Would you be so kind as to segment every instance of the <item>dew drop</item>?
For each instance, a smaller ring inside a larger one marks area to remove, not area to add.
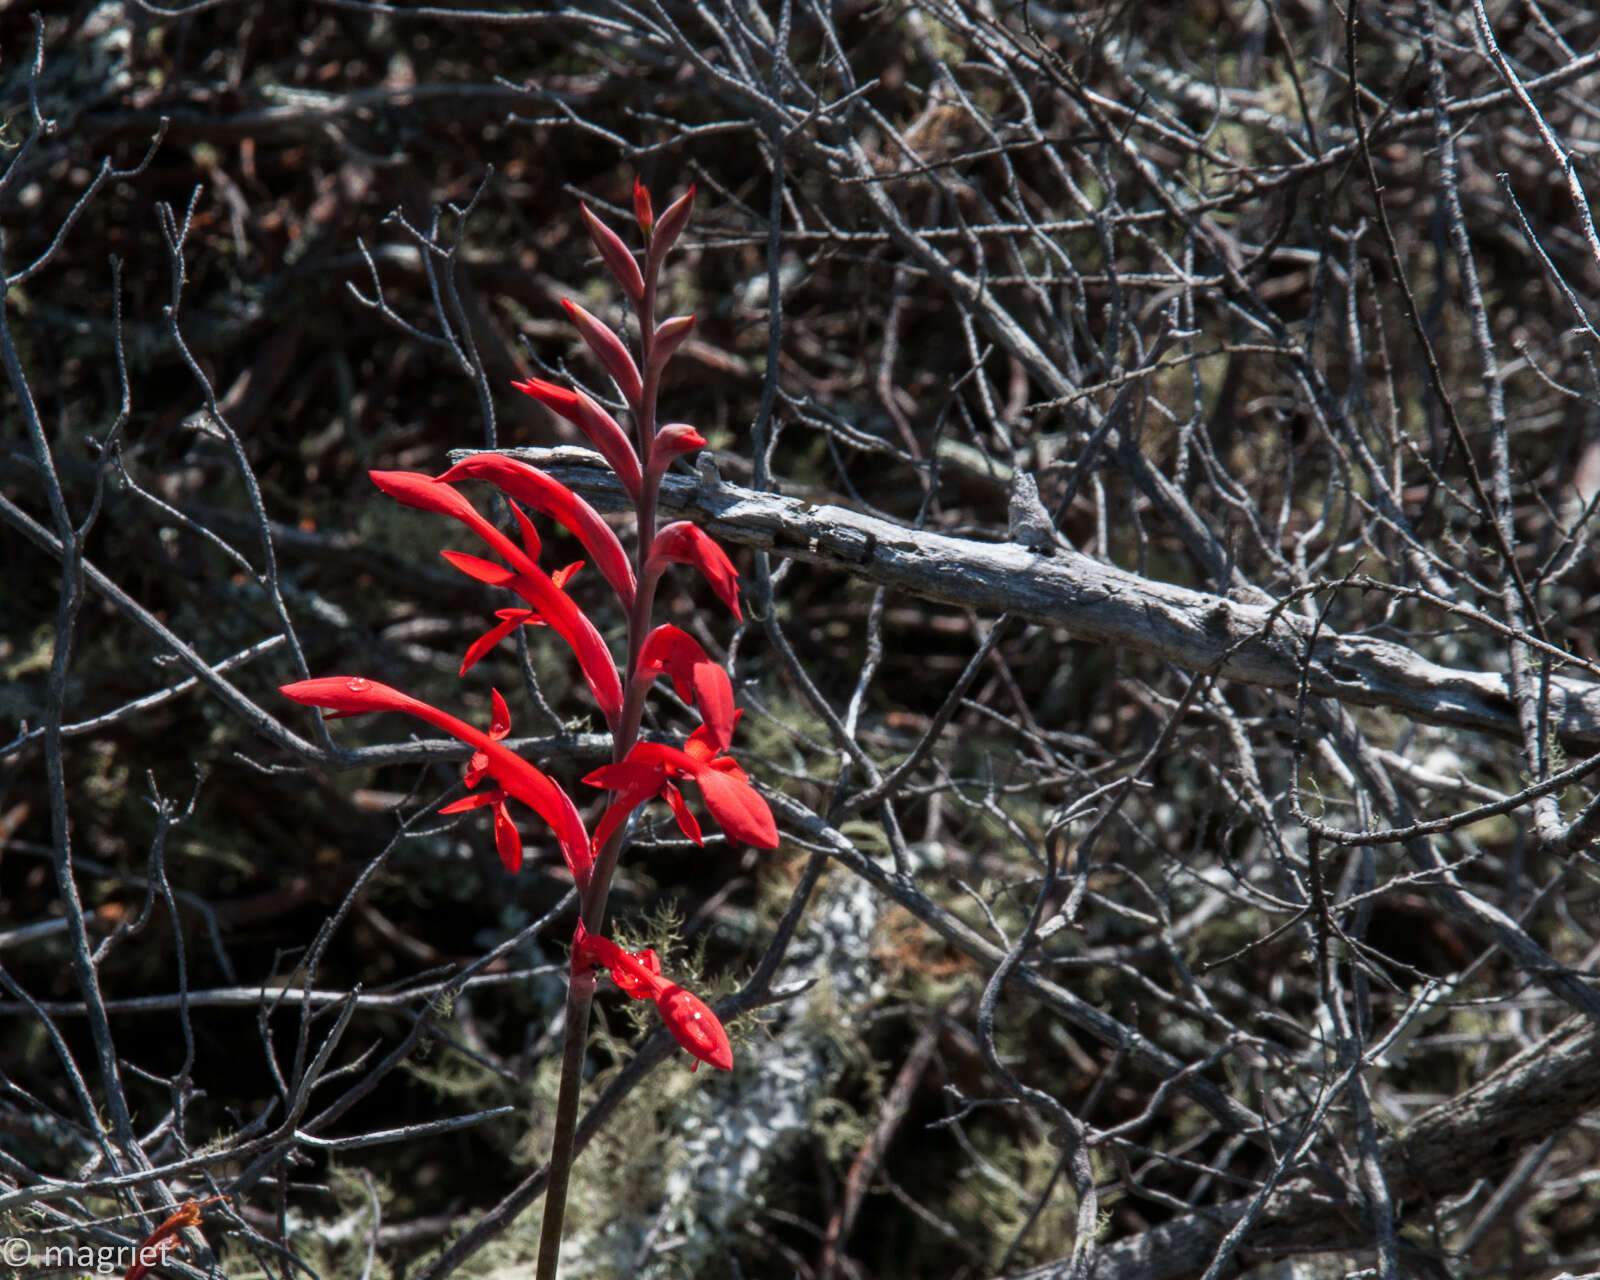
[[[370,688],[371,684],[370,680],[358,677],[349,679],[346,683],[349,691],[354,692],[364,692]]]
[[[694,1019],[697,1021],[701,1020],[702,1014],[696,1011],[693,1015]]]

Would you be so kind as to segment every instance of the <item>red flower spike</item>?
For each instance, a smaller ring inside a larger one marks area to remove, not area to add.
[[[689,223],[695,194],[695,188],[692,183],[687,191],[660,213],[650,238],[647,253],[647,272],[653,276],[679,236]]]
[[[684,315],[669,318],[661,323],[656,329],[648,366],[651,371],[658,374],[693,330],[696,318],[692,315]]]
[[[716,746],[725,751],[731,744],[734,721],[733,693],[730,679],[722,667],[711,660],[697,640],[679,628],[666,623],[650,633],[641,649],[635,680],[653,681],[658,674],[669,674],[678,696],[698,708]]]
[[[578,888],[587,887],[593,860],[587,832],[573,802],[563,789],[540,771],[482,731],[441,710],[381,683],[357,677],[336,676],[300,681],[280,687],[280,692],[297,702],[347,715],[378,711],[398,711],[422,719],[485,754],[488,763],[486,772],[509,794],[533,809],[553,829]]]
[[[658,488],[660,479],[675,458],[705,448],[705,438],[687,423],[671,423],[660,428],[651,445],[647,469],[647,483]]]
[[[569,530],[584,546],[619,597],[625,610],[632,604],[636,588],[634,573],[617,535],[588,502],[542,470],[505,455],[484,453],[471,456],[451,467],[438,478],[443,484],[472,478],[493,484],[509,497],[552,518]]]
[[[723,1026],[708,1006],[698,997],[664,978],[653,950],[631,954],[607,938],[589,933],[580,919],[574,931],[572,962],[575,971],[585,966],[605,967],[618,987],[632,998],[653,998],[667,1028],[682,1047],[698,1060],[691,1068],[692,1072],[702,1060],[721,1070],[732,1070],[732,1048]]]
[[[618,476],[633,502],[637,504],[641,495],[641,476],[638,456],[623,429],[608,413],[584,393],[534,378],[514,383],[513,387],[543,404],[578,427],[602,455]]]
[[[637,406],[642,394],[642,384],[639,372],[630,352],[614,330],[580,306],[568,299],[562,298],[562,306],[586,343],[605,368],[630,406]]]
[[[650,194],[640,178],[636,177],[633,189],[633,201],[637,225],[648,243],[654,224],[654,216]]]
[[[725,553],[713,540],[698,527],[686,521],[679,521],[668,525],[658,533],[652,545],[645,572],[660,572],[668,562],[688,564],[699,568],[714,591],[737,619],[742,619],[738,603],[738,575]]]
[[[644,282],[637,263],[626,246],[617,235],[597,219],[584,204],[580,206],[592,242],[610,272],[635,304],[643,298]]]

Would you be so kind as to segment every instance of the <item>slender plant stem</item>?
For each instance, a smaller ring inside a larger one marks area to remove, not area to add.
[[[567,1194],[574,1155],[574,1141],[587,1029],[595,982],[570,981],[566,1002],[563,1058],[537,1264],[537,1277],[541,1280],[554,1280],[557,1274]]]

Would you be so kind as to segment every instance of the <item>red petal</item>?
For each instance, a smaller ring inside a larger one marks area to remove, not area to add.
[[[616,799],[607,807],[595,829],[591,848],[598,851],[625,822],[635,809],[652,798],[656,792],[652,789],[625,790],[618,793]]]
[[[507,792],[530,807],[552,827],[579,888],[587,887],[593,855],[581,816],[565,791],[530,763],[466,722],[378,682],[348,677],[327,677],[287,684],[279,692],[302,704],[351,713],[366,711],[401,711],[430,723],[487,755],[488,771]]]
[[[651,978],[659,979],[660,973],[659,961],[652,950],[647,949],[639,953],[621,953],[646,972],[641,976],[634,967],[626,967],[620,955],[616,965],[610,968],[610,976],[619,989],[634,999],[645,999],[654,997],[656,984]]]
[[[633,789],[649,784],[653,778],[658,782],[665,776],[660,763],[642,761],[635,758],[638,751],[637,745],[629,758],[619,762],[597,768],[581,779],[586,784],[611,790]]]
[[[539,573],[536,562],[478,512],[470,502],[447,484],[419,473],[371,471],[368,475],[380,489],[394,497],[404,505],[448,515],[468,525],[519,573]]]
[[[714,761],[721,749],[708,726],[703,725],[691,734],[684,746],[685,753],[696,761],[698,767],[709,765]]]
[[[412,713],[416,700],[386,685],[361,677],[332,676],[299,681],[280,687],[280,692],[299,703],[347,715],[390,710]]]
[[[488,760],[486,754],[482,752],[475,752],[470,759],[468,764],[463,773],[463,784],[469,787],[477,786],[488,771]]]
[[[518,832],[503,801],[494,805],[494,825],[496,846],[502,861],[508,871],[514,874],[519,870],[523,859],[522,843]]]
[[[476,792],[440,808],[439,814],[451,814],[468,811],[503,801],[505,793],[496,789],[491,791]]]
[[[605,458],[619,477],[632,500],[637,504],[641,490],[640,466],[637,453],[623,430],[609,414],[584,393],[532,378],[512,386],[539,401],[577,426]]]
[[[468,647],[458,674],[462,677],[497,644],[525,621],[537,616],[526,610],[497,610],[497,616],[504,617],[507,613],[518,616],[506,619],[479,637]]]
[[[517,576],[515,572],[497,563],[466,553],[447,549],[440,552],[442,558],[460,571],[480,581],[497,586],[507,586]]]
[[[686,777],[697,766],[695,762],[687,760],[681,750],[661,743],[638,742],[629,752],[625,760],[620,765],[606,766],[607,770],[629,767],[648,767],[665,772],[674,769],[684,770]],[[597,770],[588,777],[595,778],[601,771]]]
[[[502,740],[509,734],[511,724],[509,708],[497,690],[491,689],[492,714],[489,735],[494,740]]]
[[[679,826],[684,835],[697,845],[703,845],[702,833],[694,814],[690,811],[679,790],[669,782],[662,785],[662,794],[667,801],[676,818]]]
[[[635,589],[635,578],[627,556],[616,535],[589,503],[546,473],[517,459],[495,454],[475,454],[452,467],[439,478],[444,482],[470,478],[491,482],[509,496],[558,521],[579,539],[618,595],[625,608],[631,604]],[[636,485],[638,481],[637,460],[625,438],[622,442],[633,465]],[[615,470],[622,471],[610,454],[605,454]],[[610,422],[620,437],[622,428]]]
[[[717,595],[737,618],[741,618],[738,602],[738,575],[722,549],[698,527],[686,521],[679,521],[668,525],[658,533],[652,547],[647,567],[672,562],[688,564],[699,568]]]
[[[695,692],[695,704],[700,711],[704,724],[719,749],[726,750],[731,744],[733,732],[739,713],[734,710],[732,685],[727,673],[719,666],[713,663],[698,665],[694,670]]]
[[[644,286],[638,264],[620,238],[593,215],[585,205],[580,205],[593,244],[613,276],[635,303],[642,298]]]
[[[728,837],[759,848],[776,848],[778,844],[776,825],[767,803],[749,784],[719,770],[707,768],[698,772],[695,777],[708,810]]]
[[[525,514],[513,503],[511,509],[521,532],[524,549],[529,559],[536,562],[540,554],[542,547],[536,528]]]
[[[572,322],[586,343],[611,376],[618,389],[631,406],[638,406],[642,392],[641,377],[632,356],[619,335],[606,324],[577,304],[564,298],[562,304]]]
[[[447,515],[475,526],[477,522],[487,523],[464,497],[428,476],[418,473],[395,471],[370,471],[369,476],[380,489],[406,506]]]

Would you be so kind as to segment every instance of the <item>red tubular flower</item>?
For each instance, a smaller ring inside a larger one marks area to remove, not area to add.
[[[565,526],[583,545],[618,596],[624,609],[631,606],[636,588],[635,576],[625,551],[613,530],[586,500],[543,471],[521,460],[500,454],[483,453],[465,458],[437,478],[442,484],[477,478],[494,485],[508,496],[548,516]]]
[[[630,406],[637,406],[642,393],[642,383],[638,369],[628,348],[612,328],[569,299],[563,298],[561,302],[570,319],[591,350],[604,366]]]
[[[743,619],[738,604],[738,575],[725,553],[703,530],[684,520],[665,525],[654,539],[644,573],[660,573],[668,562],[684,563],[699,568],[714,591],[737,619]]]
[[[580,206],[592,242],[608,269],[636,305],[643,299],[644,282],[637,263],[629,250],[617,235],[597,219],[584,204]]]
[[[668,674],[679,697],[697,707],[715,745],[722,751],[730,748],[735,719],[732,685],[726,672],[706,654],[700,643],[682,629],[664,623],[649,634],[640,652],[635,681],[650,683],[660,674]]]
[[[633,999],[653,998],[667,1028],[682,1047],[698,1060],[690,1069],[695,1071],[702,1060],[721,1070],[732,1070],[732,1048],[724,1029],[710,1008],[698,997],[661,976],[659,960],[651,949],[631,954],[607,938],[589,933],[580,919],[574,933],[572,963],[574,973],[586,967],[606,967],[617,986]]]
[[[452,516],[470,527],[513,567],[514,572],[479,558],[448,551],[440,553],[458,569],[493,585],[510,586],[526,599],[575,652],[582,673],[608,722],[614,725],[621,711],[621,684],[611,655],[594,624],[528,555],[478,513],[471,503],[447,484],[419,473],[374,471],[369,474],[378,487],[408,506]],[[525,523],[525,536],[532,528]]]
[[[686,836],[699,843],[699,829],[680,800],[674,800],[673,779],[689,779],[699,787],[706,807],[728,837],[761,848],[777,848],[777,827],[768,806],[736,762],[722,753],[707,725],[691,734],[683,749],[652,742],[637,743],[623,761],[599,768],[583,778],[583,782],[618,793],[601,820],[594,837],[598,848],[638,805],[659,794],[667,797]],[[733,714],[735,725],[742,712]]]
[[[659,487],[660,479],[675,458],[705,448],[706,439],[688,423],[669,423],[658,429],[650,448],[646,474],[646,484]]]
[[[358,677],[335,676],[301,681],[282,686],[280,692],[298,702],[345,716],[377,711],[399,711],[423,720],[475,748],[484,758],[483,772],[494,778],[507,793],[534,809],[552,828],[579,889],[587,887],[593,860],[588,834],[572,800],[561,787],[529,763],[484,732],[439,709],[378,682]]]
[[[614,418],[584,393],[535,378],[514,383],[514,388],[539,401],[580,429],[615,471],[632,501],[637,505],[641,496],[641,474],[638,456],[626,434]]]

